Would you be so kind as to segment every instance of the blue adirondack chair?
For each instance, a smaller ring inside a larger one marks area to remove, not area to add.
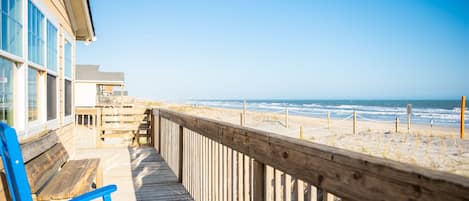
[[[12,201],[32,201],[32,197],[30,187],[28,181],[23,159],[20,147],[15,130],[6,124],[0,122],[0,148],[1,156],[6,176],[10,194]],[[111,201],[111,193],[116,191],[117,189],[116,185],[109,185],[104,187],[103,187],[71,199],[70,201],[85,201],[94,199],[101,198],[105,201]]]

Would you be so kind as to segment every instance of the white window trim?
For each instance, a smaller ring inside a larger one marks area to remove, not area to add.
[[[59,118],[56,117],[56,119],[54,119],[47,121],[47,129],[54,130],[59,128],[60,127],[59,124]]]
[[[64,107],[63,109],[64,121],[64,125],[66,125],[74,121],[75,112],[74,109],[74,82],[73,78],[75,73],[74,70],[74,61],[73,57],[74,53],[74,44],[70,41],[74,41],[70,34],[64,30],[62,31],[63,39],[63,51],[63,55],[62,64],[63,68],[62,70],[63,82],[62,80],[63,88],[62,98]],[[70,99],[71,103],[71,111],[70,115],[66,115],[65,112],[65,106],[66,108],[65,99],[65,80],[67,80],[71,82],[71,95]],[[65,45],[67,41],[71,46],[70,56],[71,68],[71,77],[66,76],[65,73]]]
[[[21,64],[25,63],[25,59],[24,58],[10,53],[6,51],[0,49],[0,56],[13,62]]]
[[[27,1],[31,1],[38,9],[44,16],[45,19],[49,19],[49,20],[54,26],[58,27],[59,23],[59,20],[48,10],[46,5],[44,5],[43,1],[39,0],[24,0]],[[27,16],[27,14],[26,13],[26,18]],[[27,10],[25,12],[27,13]]]
[[[64,117],[64,124],[63,126],[73,123],[74,122],[73,107],[72,109],[72,114]]]
[[[59,127],[60,123],[59,124],[60,110],[60,92],[59,87],[60,89],[59,68],[60,64],[59,59],[59,46],[60,48],[59,39],[59,34],[58,23],[50,20],[47,16],[45,24],[46,28],[45,30],[46,32],[45,54],[46,58],[45,60],[46,72],[46,81],[47,79],[47,73],[56,77],[56,92],[55,90],[56,96],[56,118],[51,120],[48,120],[47,125],[48,123],[48,128],[53,129],[55,129]],[[56,47],[57,52],[56,59],[56,71],[50,70],[47,65],[48,61],[47,59],[48,57],[47,44],[48,40],[47,35],[47,28],[48,30],[47,22],[50,22],[54,27],[56,30],[56,42],[57,40]],[[45,92],[47,95],[47,83],[46,86],[46,92]],[[46,120],[47,118],[47,108],[46,110]],[[47,105],[47,97],[46,99],[46,107]]]
[[[56,25],[51,21],[50,21],[47,18],[46,23],[46,54],[46,66],[45,64],[48,73],[58,76],[60,74],[58,73],[60,64],[59,61],[59,46],[60,48],[59,39],[59,32],[58,25]],[[47,65],[48,61],[47,60],[48,53],[47,52],[47,24],[48,20],[49,22],[51,22],[52,26],[54,26],[56,30],[56,37],[57,41],[56,48],[57,51],[56,69],[55,71],[49,69]]]
[[[65,38],[63,45],[63,75],[64,79],[69,79],[67,80],[73,81],[74,74],[74,70],[73,65],[74,67],[73,57],[74,53],[73,48],[74,50],[74,44],[71,43],[70,40],[67,39],[67,37],[65,37],[67,35],[65,31],[64,34],[64,38]],[[71,73],[71,77],[66,76],[65,73],[65,67],[66,69],[65,62],[65,44],[68,42],[70,44],[71,48],[70,57],[70,61],[71,65],[70,67]]]

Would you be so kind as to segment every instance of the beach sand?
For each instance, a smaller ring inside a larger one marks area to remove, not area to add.
[[[437,170],[445,171],[469,177],[469,139],[463,140],[459,139],[459,128],[443,127],[439,127],[415,124],[411,125],[410,131],[407,130],[407,120],[401,121],[397,134],[395,131],[395,121],[381,122],[357,118],[356,134],[353,134],[353,119],[331,119],[329,130],[328,123],[326,118],[314,118],[310,117],[289,115],[288,124],[288,128],[285,127],[285,114],[281,113],[275,113],[247,111],[246,120],[246,126],[252,128],[268,131],[287,136],[296,138],[300,138],[300,126],[304,127],[304,140],[336,147],[374,156],[402,162]],[[241,110],[191,106],[170,104],[163,104],[162,107],[168,108],[176,111],[192,115],[219,120],[235,124],[240,124],[240,118]]]

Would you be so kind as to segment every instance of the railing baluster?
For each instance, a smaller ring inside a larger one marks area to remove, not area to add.
[[[283,180],[285,181],[284,188],[284,200],[287,201],[291,201],[291,177],[290,175],[285,173],[284,176],[285,179]]]
[[[256,160],[253,160],[253,201],[266,201],[265,196],[266,192],[265,191],[266,187],[265,182],[266,181],[265,174],[265,168],[266,168],[264,164]]]
[[[266,180],[265,185],[266,189],[265,190],[266,195],[265,197],[267,201],[273,201],[274,199],[274,169],[270,166],[266,166],[266,174],[265,178]]]
[[[244,174],[244,180],[243,178],[244,184],[244,200],[246,201],[250,201],[250,170],[250,158],[246,155],[243,154],[244,168],[243,172]]]

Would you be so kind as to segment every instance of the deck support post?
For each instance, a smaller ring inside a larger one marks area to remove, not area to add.
[[[265,201],[265,187],[266,189],[265,180],[265,164],[262,163],[256,160],[253,160],[253,200],[260,201]]]
[[[184,130],[182,125],[179,125],[179,151],[178,174],[178,182],[181,183],[182,183],[183,179],[182,175],[183,169],[183,144],[183,130]]]

